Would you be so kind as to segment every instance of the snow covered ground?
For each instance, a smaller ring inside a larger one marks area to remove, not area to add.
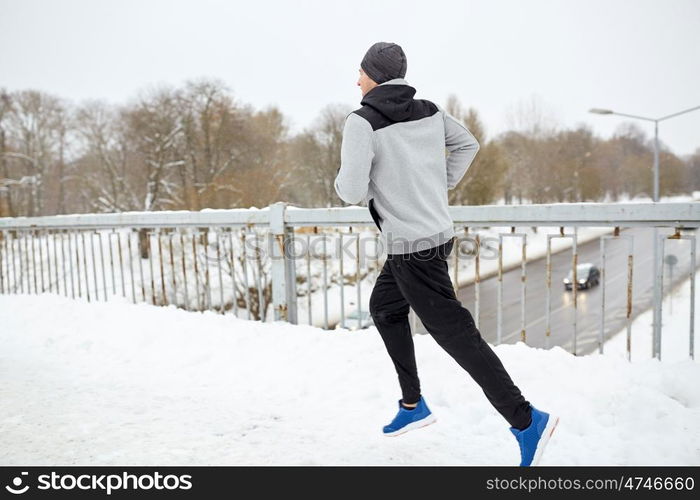
[[[307,326],[254,322],[212,312],[188,312],[177,308],[132,304],[126,297],[107,303],[73,300],[55,294],[0,295],[0,464],[166,464],[481,464],[518,465],[518,448],[503,418],[490,406],[480,389],[427,335],[415,337],[424,395],[439,419],[435,425],[394,438],[382,437],[380,428],[393,416],[399,396],[395,373],[376,330],[330,332]],[[650,360],[629,363],[617,355],[574,357],[558,347],[547,351],[519,344],[496,346],[496,351],[527,399],[539,408],[558,413],[562,419],[544,457],[542,464],[700,464],[700,363],[690,361]]]

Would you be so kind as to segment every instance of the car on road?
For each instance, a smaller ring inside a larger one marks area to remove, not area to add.
[[[600,271],[598,267],[591,263],[582,263],[576,266],[577,282],[577,289],[587,289],[598,285],[600,281]],[[572,290],[573,274],[573,270],[569,270],[569,272],[565,278],[563,278],[563,283],[566,290]]]

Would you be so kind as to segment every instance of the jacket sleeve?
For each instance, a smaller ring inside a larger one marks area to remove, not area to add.
[[[369,122],[355,113],[350,113],[346,118],[343,131],[341,150],[341,164],[334,185],[336,191],[339,197],[344,201],[351,204],[358,204],[365,199],[368,191],[370,172],[374,155],[373,130]]]
[[[443,113],[445,126],[445,144],[449,153],[446,160],[447,180],[447,186],[450,190],[456,187],[463,177],[472,163],[480,147],[476,139],[470,132],[461,122],[441,108]]]

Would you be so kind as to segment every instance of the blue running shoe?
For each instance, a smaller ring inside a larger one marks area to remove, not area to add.
[[[521,461],[520,466],[526,466],[537,465],[547,444],[559,421],[559,418],[538,410],[531,405],[532,417],[532,422],[528,427],[522,430],[510,427],[511,431],[517,439],[520,448],[521,456]]]
[[[407,410],[401,404],[399,400],[399,411],[391,423],[383,427],[383,432],[385,436],[394,436],[402,434],[408,431],[426,426],[435,422],[436,418],[431,412],[422,396],[415,408],[411,410]]]

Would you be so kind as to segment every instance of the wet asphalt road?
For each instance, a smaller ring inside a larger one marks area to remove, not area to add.
[[[605,338],[623,329],[626,325],[628,240],[620,239],[606,241]],[[572,252],[570,248],[552,256],[551,318],[549,346],[557,345],[572,353],[574,334],[574,315],[573,292],[565,290],[562,281],[572,266]],[[525,342],[536,347],[546,347],[546,260],[542,258],[527,264],[525,323]],[[653,263],[652,228],[630,228],[621,231],[621,235],[630,235],[634,237],[633,271],[632,318],[651,307]],[[602,315],[601,305],[602,285],[578,291],[576,312],[577,354],[587,354],[597,349]],[[518,267],[503,274],[502,343],[514,343],[521,340],[521,271]],[[483,338],[494,345],[497,339],[497,307],[498,281],[495,276],[480,283],[480,313],[478,326]],[[672,254],[679,260],[673,268],[673,284],[677,284],[687,277],[690,270],[690,241],[667,239],[665,255]],[[578,263],[591,262],[601,267],[600,239],[595,239],[578,245]],[[463,305],[475,315],[475,289],[473,284],[460,289],[457,295]],[[664,294],[670,289],[670,267],[664,264]],[[424,327],[417,321],[416,333],[426,333]],[[661,234],[673,234],[671,229],[660,229]],[[685,230],[683,234],[695,234]]]

